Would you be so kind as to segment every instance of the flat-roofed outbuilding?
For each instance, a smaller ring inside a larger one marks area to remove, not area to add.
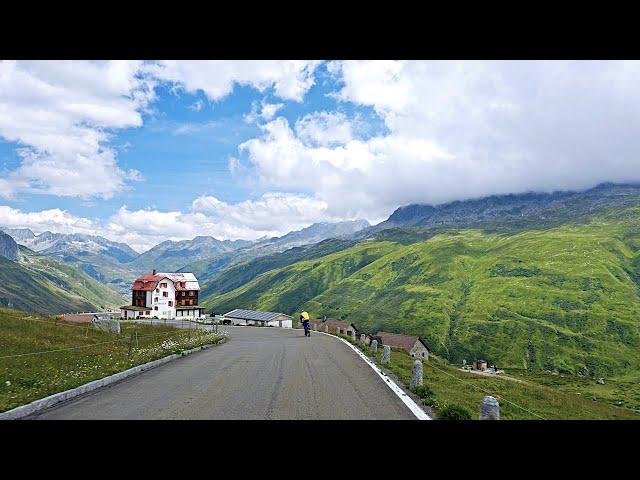
[[[292,317],[283,313],[277,312],[270,312],[239,309],[235,309],[223,315],[225,318],[231,320],[234,325],[252,325],[269,326],[285,328],[292,328]]]

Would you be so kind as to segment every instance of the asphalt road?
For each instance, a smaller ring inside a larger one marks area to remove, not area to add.
[[[373,370],[346,345],[334,338],[314,332],[307,339],[300,330],[246,327],[226,327],[231,334],[228,343],[187,356],[47,410],[31,417],[42,419],[396,419],[416,419],[410,411]]]

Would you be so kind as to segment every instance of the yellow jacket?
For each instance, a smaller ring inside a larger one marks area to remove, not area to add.
[[[305,320],[309,320],[309,315],[306,311],[302,311],[304,312],[301,312],[301,317]]]

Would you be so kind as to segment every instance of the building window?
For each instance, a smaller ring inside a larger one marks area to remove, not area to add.
[[[168,297],[168,292],[164,291],[166,292],[163,292],[163,297]]]
[[[189,296],[194,296],[194,291],[189,291]]]
[[[154,310],[157,311],[158,311],[158,306],[154,306]]]
[[[173,305],[173,301],[169,301],[168,304],[169,307],[172,307]]]
[[[159,288],[156,288],[156,293],[159,293],[160,292]]]
[[[161,283],[160,286],[162,288],[167,288],[167,283],[165,282],[166,283]]]
[[[145,314],[146,315],[150,315],[151,312],[150,311],[146,311]]]
[[[158,297],[154,297],[154,303],[157,303],[158,301]]]
[[[186,296],[186,292],[183,291],[181,295],[183,296],[181,297],[185,297]]]

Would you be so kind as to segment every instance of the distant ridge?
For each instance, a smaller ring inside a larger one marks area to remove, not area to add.
[[[475,199],[455,201],[434,206],[426,204],[411,204],[396,209],[387,220],[361,232],[361,236],[392,228],[418,228],[451,227],[461,228],[489,226],[532,226],[536,224],[551,224],[569,219],[577,219],[603,208],[628,206],[637,204],[640,197],[640,184],[625,184],[603,183],[592,188],[581,191],[559,191],[551,193],[541,193],[531,192],[519,194],[494,195]]]

